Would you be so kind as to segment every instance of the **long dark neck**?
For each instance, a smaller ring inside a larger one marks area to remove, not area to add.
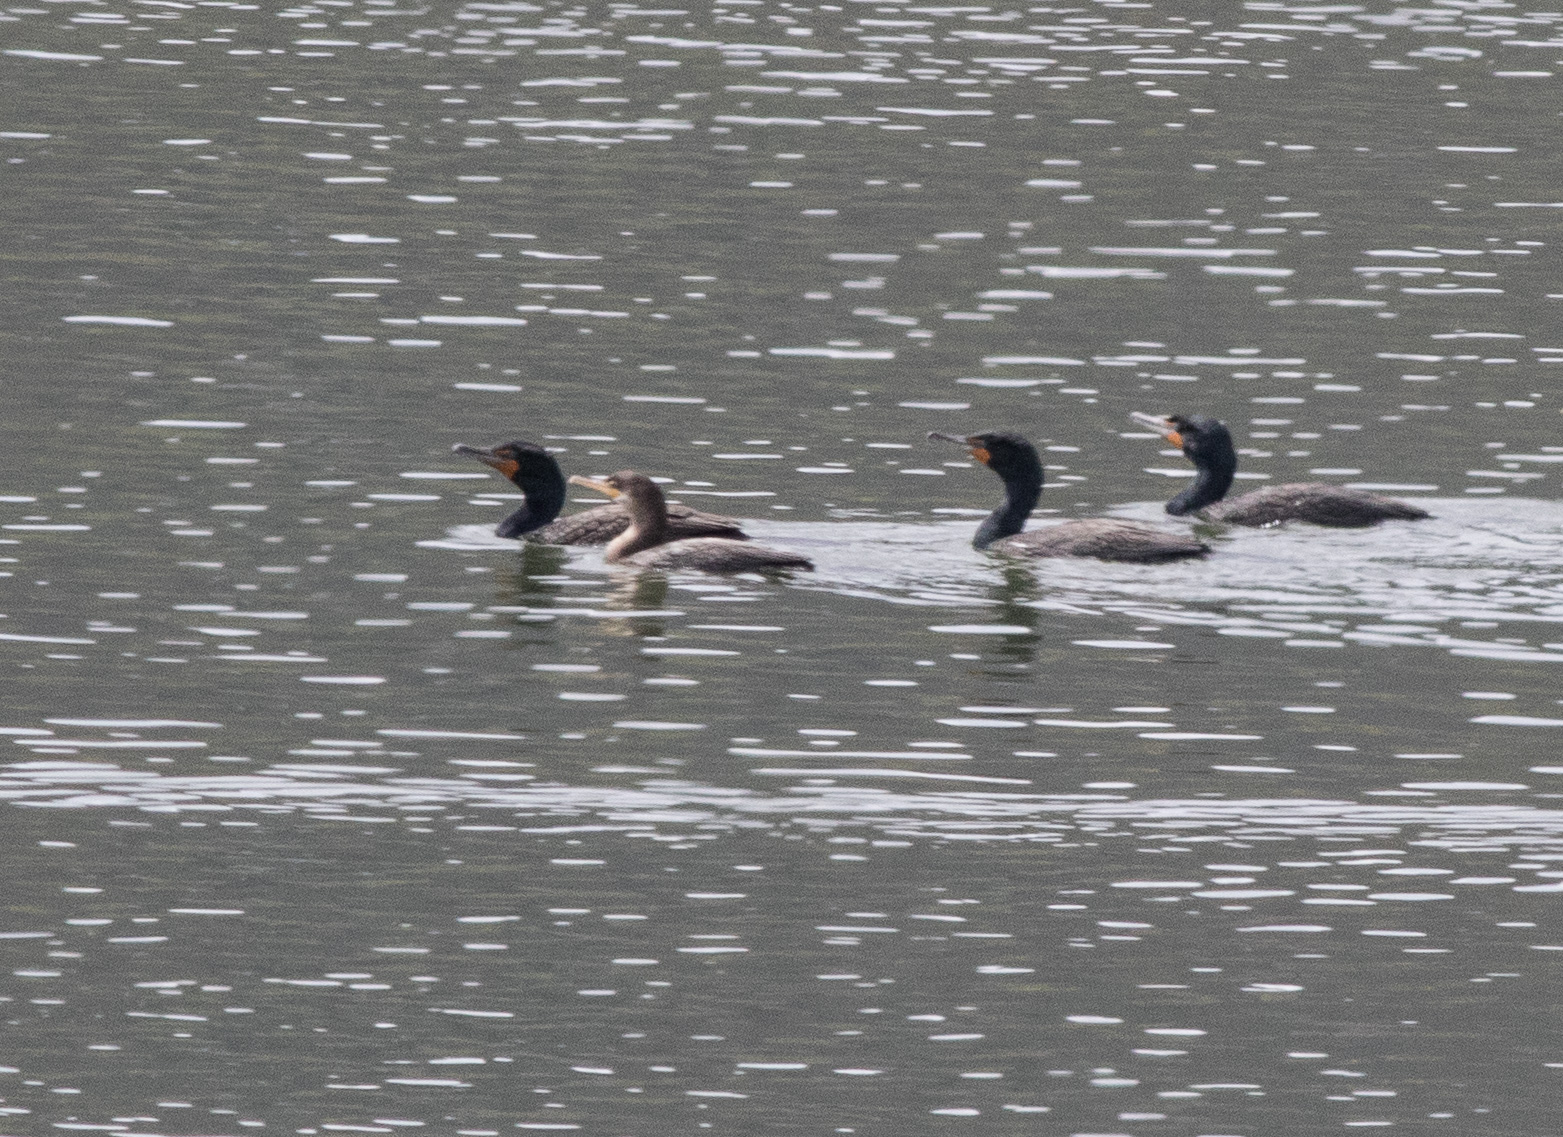
[[[983,521],[976,533],[972,543],[975,548],[981,549],[1002,538],[1021,532],[1028,517],[1040,498],[1043,484],[1043,473],[1039,463],[1035,468],[1000,473],[1005,485],[1005,496],[1002,505]]]
[[[566,483],[560,474],[554,478],[528,478],[523,482],[516,483],[523,493],[525,499],[523,504],[499,524],[495,531],[500,538],[516,538],[547,525],[558,517],[566,501]]]
[[[1169,501],[1165,508],[1168,514],[1179,516],[1197,511],[1224,498],[1234,480],[1236,469],[1236,455],[1229,441],[1224,447],[1217,447],[1215,453],[1190,457],[1196,464],[1197,473],[1193,484]]]
[[[605,554],[608,560],[616,560],[667,542],[669,529],[665,499],[660,489],[652,482],[624,495],[623,499],[631,517],[631,525],[609,543]]]

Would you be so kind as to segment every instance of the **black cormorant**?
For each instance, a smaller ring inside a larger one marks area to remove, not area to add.
[[[1028,557],[1093,557],[1104,560],[1145,563],[1157,563],[1207,555],[1210,547],[1185,534],[1168,532],[1140,523],[1108,518],[1074,520],[1022,533],[1023,525],[1040,497],[1043,484],[1043,466],[1032,443],[1012,432],[990,432],[968,436],[931,432],[928,437],[968,446],[971,455],[995,472],[1005,484],[1004,503],[981,523],[972,542],[975,548]]]
[[[1387,520],[1417,520],[1430,518],[1429,512],[1403,501],[1358,489],[1322,483],[1294,483],[1265,487],[1225,501],[1237,470],[1237,454],[1227,425],[1206,415],[1159,416],[1132,411],[1133,420],[1152,429],[1175,446],[1196,466],[1195,482],[1168,502],[1165,511],[1177,517],[1198,511],[1210,520],[1236,525],[1260,527],[1293,520],[1340,528],[1363,528]]]
[[[487,449],[461,444],[454,445],[454,452],[470,456],[499,471],[522,491],[525,502],[496,527],[495,534],[503,538],[522,538],[534,542],[563,545],[604,545],[630,526],[630,514],[624,506],[614,502],[563,518],[558,517],[566,501],[566,480],[556,460],[541,446],[520,439]],[[683,505],[667,506],[669,539],[711,536],[740,541],[748,540],[736,519],[695,510]]]

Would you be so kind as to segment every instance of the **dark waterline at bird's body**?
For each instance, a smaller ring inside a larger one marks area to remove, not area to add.
[[[1203,415],[1162,417],[1135,412],[1131,416],[1180,448],[1197,469],[1195,483],[1168,502],[1165,511],[1177,517],[1197,512],[1213,521],[1258,528],[1286,521],[1303,521],[1334,528],[1362,528],[1388,520],[1423,520],[1431,516],[1427,511],[1403,501],[1358,489],[1321,483],[1290,483],[1256,490],[1231,500],[1224,499],[1236,475],[1237,455],[1228,427],[1217,419]]]
[[[1160,563],[1207,555],[1210,547],[1185,534],[1168,532],[1147,525],[1109,518],[1096,518],[1077,520],[1023,533],[1023,526],[1040,497],[1044,481],[1043,466],[1033,445],[1023,437],[1009,432],[991,432],[967,437],[932,431],[928,437],[969,447],[972,455],[995,472],[1004,481],[1005,493],[1003,504],[981,523],[973,540],[973,547],[1012,555],[1035,557],[1091,557],[1104,560],[1143,563]]]
[[[521,490],[526,501],[494,529],[498,537],[555,545],[603,545],[623,533],[631,524],[630,511],[617,501],[562,518],[558,517],[567,501],[567,482],[556,460],[541,445],[519,440],[486,449],[458,443],[452,451],[470,456],[499,471]],[[748,540],[737,519],[695,510],[681,504],[666,505],[669,540],[699,537],[717,537],[738,541]]]
[[[569,482],[625,500],[630,520],[628,527],[608,543],[604,556],[610,563],[657,569],[690,569],[711,572],[769,571],[787,569],[814,569],[811,561],[801,555],[750,542],[721,537],[678,538],[673,533],[663,492],[647,475],[626,469],[599,481],[573,475]]]

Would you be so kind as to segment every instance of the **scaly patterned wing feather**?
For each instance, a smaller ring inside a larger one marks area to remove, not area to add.
[[[1295,520],[1335,528],[1357,528],[1370,526],[1386,520],[1417,520],[1430,518],[1429,512],[1409,503],[1367,491],[1321,483],[1295,483],[1263,488],[1214,506],[1209,511],[1211,518],[1230,524],[1249,526],[1264,526]]]
[[[562,545],[604,545],[629,527],[629,513],[622,504],[615,502],[561,518],[525,536],[529,541]],[[748,540],[736,519],[695,510],[680,504],[669,504],[668,509],[669,530],[673,539],[700,537],[721,537],[739,541]]]
[[[639,567],[675,570],[690,569],[713,572],[744,572],[794,568],[812,570],[813,563],[804,556],[758,544],[721,538],[694,538],[669,542],[631,555],[621,562]]]
[[[993,550],[1013,555],[1037,557],[1091,557],[1104,560],[1137,563],[1157,563],[1204,556],[1210,551],[1208,546],[1186,534],[1167,531],[1138,523],[1103,518],[1067,522],[1008,537],[990,546]]]

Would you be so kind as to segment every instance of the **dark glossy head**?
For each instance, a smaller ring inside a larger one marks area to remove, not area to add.
[[[1182,515],[1196,511],[1222,499],[1232,484],[1237,466],[1237,455],[1230,432],[1225,424],[1211,416],[1175,414],[1163,417],[1134,412],[1131,418],[1158,431],[1167,441],[1180,448],[1197,469],[1196,482],[1171,500],[1166,508],[1171,515]]]
[[[1229,461],[1235,463],[1235,448],[1227,426],[1210,415],[1171,415],[1168,421],[1173,428],[1168,440],[1179,446],[1187,457],[1197,466],[1220,466]]]
[[[1135,412],[1130,416],[1140,423],[1158,431],[1166,440],[1179,448],[1197,466],[1221,466],[1236,452],[1227,426],[1213,417],[1202,414],[1158,416]]]
[[[1036,449],[1028,440],[1013,432],[997,431],[964,436],[932,431],[928,437],[967,446],[971,456],[988,467],[1003,480],[1006,495],[1001,506],[980,525],[972,543],[980,550],[997,540],[1021,531],[1026,519],[1040,497],[1043,484],[1043,467]]]
[[[1034,475],[1041,465],[1039,456],[1034,446],[1027,439],[1013,432],[997,431],[964,436],[930,431],[929,438],[952,442],[967,446],[971,456],[990,468],[1004,480]]]
[[[556,460],[540,445],[522,440],[516,440],[485,449],[464,444],[456,444],[452,451],[474,458],[495,469],[511,481],[524,488],[530,483],[563,479],[563,475]]]

